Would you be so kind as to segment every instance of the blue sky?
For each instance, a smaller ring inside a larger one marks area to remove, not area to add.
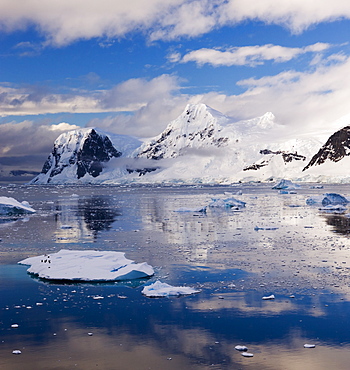
[[[317,132],[326,135],[346,124],[350,111],[350,49],[349,45],[350,17],[350,5],[342,0],[258,0],[131,0],[127,2],[119,0],[30,0],[22,1],[0,0],[0,168],[40,169],[56,138],[61,132],[78,127],[95,126],[111,132],[146,137],[157,135],[182,112],[187,103],[204,103],[239,120],[260,116],[270,110],[275,116],[278,123],[285,126],[286,136],[309,135]]]

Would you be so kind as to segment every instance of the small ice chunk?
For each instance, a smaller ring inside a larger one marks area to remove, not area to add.
[[[207,208],[205,205],[204,207],[190,208],[182,207],[174,211],[177,212],[181,212],[198,213],[206,213],[207,209]]]
[[[314,348],[317,347],[313,344],[304,344],[304,348]]]
[[[246,346],[242,345],[236,345],[235,348],[237,351],[247,351],[248,349]]]
[[[13,324],[12,323],[11,328],[17,328],[20,326],[17,324]]]
[[[255,355],[252,353],[246,352],[242,352],[241,355],[245,357],[252,357]]]
[[[18,350],[14,350],[13,349],[12,354],[14,354],[18,355],[22,353],[21,351],[17,349]]]
[[[266,227],[261,227],[255,226],[254,229],[255,231],[264,230],[276,230],[279,228],[277,227],[272,227],[274,226]]]
[[[290,190],[299,189],[300,187],[300,185],[294,184],[292,181],[284,179],[282,179],[271,188],[273,189]]]
[[[93,333],[92,332],[88,332],[89,337],[90,336],[93,336]]]
[[[172,286],[166,283],[163,283],[158,280],[156,282],[143,288],[142,293],[148,297],[162,297],[173,296],[188,295],[193,294],[201,292],[200,291],[190,287],[181,286],[179,287]]]
[[[136,279],[149,277],[154,274],[153,268],[145,262],[141,263],[135,263],[132,260],[125,258],[125,253],[112,251],[76,250],[60,250],[59,252],[48,255],[43,255],[35,257],[30,257],[17,263],[30,266],[27,271],[44,279],[53,280],[67,280],[90,281],[112,281]]]
[[[275,299],[275,297],[273,294],[269,296],[263,296],[262,299],[265,300],[271,300]]]
[[[35,213],[36,211],[31,207],[27,201],[23,201],[22,203],[11,197],[0,196],[0,214],[4,215],[19,214]]]

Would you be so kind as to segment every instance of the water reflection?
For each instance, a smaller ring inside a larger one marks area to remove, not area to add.
[[[344,215],[340,214],[333,214],[331,215],[326,215],[324,216],[327,224],[333,227],[333,231],[340,234],[345,235],[349,235],[350,233],[350,218]]]
[[[77,196],[67,199],[59,200],[56,206],[56,221],[58,228],[55,234],[58,243],[74,243],[84,240],[92,241],[96,239],[99,232],[103,231],[107,231],[111,229],[112,225],[118,217],[122,215],[121,209],[118,208],[113,205],[110,197],[102,196],[93,196],[86,198],[80,198]]]

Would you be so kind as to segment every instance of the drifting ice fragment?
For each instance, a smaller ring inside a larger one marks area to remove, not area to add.
[[[292,181],[283,179],[276,184],[271,188],[274,189],[282,189],[287,190],[296,189],[300,188],[300,185],[294,184]]]
[[[111,281],[135,279],[143,278],[152,276],[154,272],[153,268],[145,262],[136,264],[132,260],[125,258],[125,253],[121,252],[85,250],[84,251],[70,250],[60,250],[59,252],[48,255],[43,255],[35,257],[30,257],[17,263],[31,266],[27,271],[43,279],[56,280],[98,281]]]
[[[158,280],[156,282],[143,288],[142,293],[148,297],[162,297],[173,296],[188,295],[193,294],[201,292],[192,288],[183,286],[177,287],[172,286],[166,283],[163,283]]]
[[[343,196],[339,194],[335,193],[327,193],[320,196],[317,196],[311,197],[306,200],[306,204],[311,205],[317,204],[321,204],[322,206],[333,205],[344,205],[349,203],[349,201]]]
[[[177,212],[184,212],[201,213],[206,213],[207,207],[205,206],[203,207],[193,208],[189,208],[183,207],[176,210],[174,211]]]
[[[276,230],[279,228],[277,227],[261,227],[255,226],[254,229],[255,231],[264,230]]]
[[[347,207],[344,206],[340,204],[336,205],[330,204],[321,208],[319,208],[319,210],[328,212],[339,213],[343,212],[347,210]]]
[[[252,357],[255,355],[253,353],[243,352],[240,354],[245,357]]]
[[[246,351],[249,349],[245,346],[241,345],[237,345],[236,347],[235,345],[235,349],[239,351]]]
[[[209,203],[209,207],[222,208],[230,208],[239,209],[244,208],[246,203],[242,201],[236,199],[232,197],[231,198],[221,199],[212,199],[212,202]]]
[[[0,199],[0,214],[3,215],[21,214],[34,213],[36,212],[29,204],[26,200],[21,203],[15,199],[10,197],[1,196]]]
[[[275,297],[273,294],[269,296],[265,296],[261,298],[264,300],[271,300],[275,299]]]
[[[14,350],[13,349],[12,354],[16,354],[17,355],[23,353],[19,350]]]
[[[304,344],[304,348],[315,348],[315,345],[313,344]]]

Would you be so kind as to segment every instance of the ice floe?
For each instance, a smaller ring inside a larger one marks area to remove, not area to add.
[[[81,251],[75,250],[65,250],[63,249],[56,253],[27,258],[17,263],[30,266],[27,271],[41,278],[51,280],[99,281],[109,281],[126,280],[144,278],[152,276],[154,272],[153,268],[145,262],[141,263],[135,263],[132,260],[125,258],[125,253],[112,251],[103,251],[85,250]]]
[[[237,351],[247,351],[248,349],[246,346],[242,345],[236,345],[235,348]]]
[[[241,355],[245,357],[252,357],[255,355],[252,353],[246,352],[242,352]]]
[[[271,300],[275,299],[275,297],[273,294],[269,296],[263,296],[262,299],[265,300]]]
[[[193,294],[201,292],[200,291],[190,287],[180,286],[178,287],[172,286],[166,283],[163,283],[158,280],[157,281],[150,285],[145,286],[142,291],[142,294],[146,295],[148,297],[162,297],[173,296],[188,295]]]
[[[240,209],[245,207],[246,203],[237,199],[230,197],[231,198],[221,199],[215,199],[215,198],[209,203],[209,207],[222,208],[227,208]]]
[[[207,208],[205,205],[204,207],[190,208],[182,207],[174,211],[177,212],[184,212],[201,213],[206,213]]]
[[[295,185],[292,181],[284,179],[282,179],[271,188],[273,189],[277,189],[290,190],[299,189],[300,187],[300,185],[296,184]]]
[[[314,348],[317,347],[313,344],[304,344],[304,348]]]
[[[320,205],[324,206],[333,205],[344,205],[349,203],[348,199],[341,195],[336,193],[327,193],[320,196],[316,196],[310,197],[306,200],[306,204],[311,205]]]
[[[27,201],[20,202],[15,199],[11,197],[0,196],[0,214],[3,215],[23,214],[30,213],[35,213],[36,211],[31,207]]]

